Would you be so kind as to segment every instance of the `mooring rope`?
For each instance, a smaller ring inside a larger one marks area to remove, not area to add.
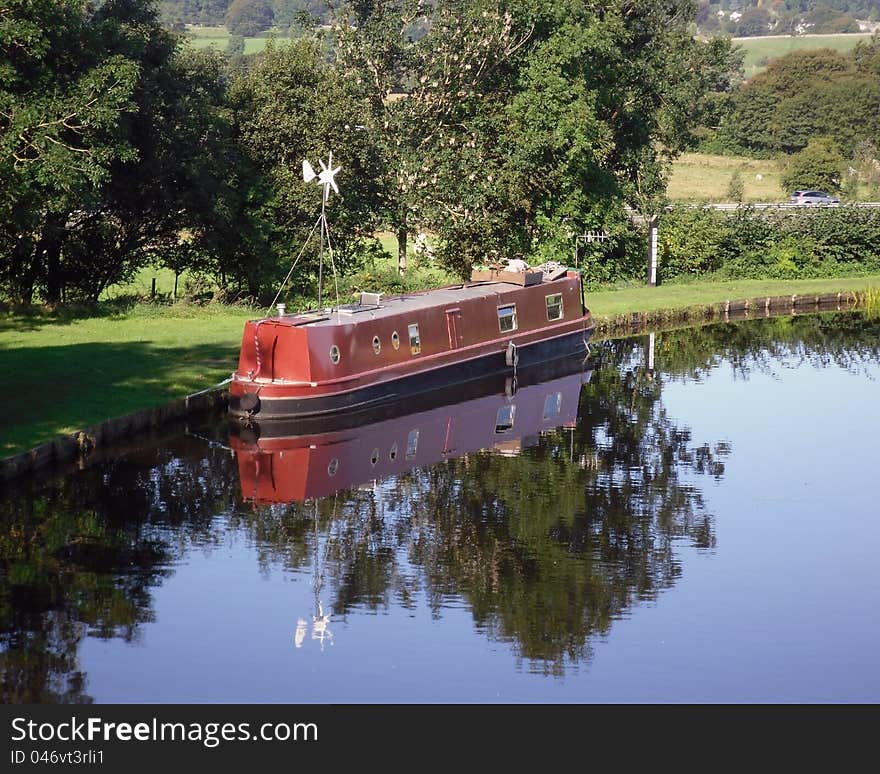
[[[233,377],[231,376],[223,380],[212,386],[188,395],[184,397],[188,405],[190,399],[214,390],[226,384],[231,382]]]

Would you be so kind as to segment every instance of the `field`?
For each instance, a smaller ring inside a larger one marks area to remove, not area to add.
[[[225,26],[206,26],[200,27],[188,26],[187,35],[192,46],[197,49],[213,47],[221,51],[225,51],[228,45],[231,36]],[[248,55],[260,52],[264,50],[271,36],[268,32],[265,36],[244,38],[245,48],[244,53]]]
[[[746,78],[750,78],[765,69],[770,59],[782,56],[794,50],[829,48],[840,51],[849,51],[860,41],[870,39],[870,33],[858,34],[786,36],[770,36],[734,39],[734,43],[745,51],[744,69]]]
[[[779,163],[775,160],[763,160],[693,153],[687,153],[678,158],[673,167],[667,192],[670,199],[676,201],[729,202],[728,187],[735,170],[740,170],[743,183],[743,202],[774,202],[787,200],[788,196],[781,188]]]

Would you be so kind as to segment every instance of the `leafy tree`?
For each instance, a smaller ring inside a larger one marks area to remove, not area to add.
[[[414,0],[395,3],[365,2],[346,5],[334,26],[337,62],[343,73],[361,86],[370,111],[363,122],[383,159],[379,174],[383,213],[398,236],[400,273],[405,270],[407,240],[413,228],[438,220],[436,215],[462,203],[462,191],[456,180],[471,162],[477,168],[481,161],[481,146],[493,142],[494,124],[508,92],[502,72],[521,44],[510,13],[501,11],[492,3],[441,2],[429,7]],[[476,176],[465,173],[469,184]]]
[[[729,181],[727,189],[727,195],[733,202],[742,202],[744,193],[744,184],[741,170],[737,167],[733,172]]]
[[[411,216],[428,225],[439,237],[438,257],[466,276],[473,262],[537,255],[538,246],[556,241],[557,252],[544,250],[541,257],[568,257],[573,231],[560,228],[564,221],[577,230],[602,227],[619,235],[625,234],[624,200],[653,209],[661,199],[669,160],[690,141],[690,127],[711,105],[704,95],[728,78],[733,58],[729,42],[699,43],[689,34],[690,2],[628,3],[617,9],[563,1],[548,3],[528,1],[504,7],[492,2],[435,4],[422,22],[424,35],[414,36],[416,12],[402,13],[410,5],[356,4],[357,24],[340,23],[337,48],[343,68],[372,91],[373,123],[390,134],[384,153],[390,216],[402,238],[406,236]],[[625,240],[614,242],[619,259],[633,254]],[[393,27],[382,19],[383,12],[399,18]],[[395,86],[403,90],[403,98],[391,100]]]
[[[242,152],[253,164],[254,176],[248,183],[248,206],[242,221],[256,224],[240,266],[249,291],[254,297],[274,289],[300,254],[321,209],[321,188],[303,183],[301,162],[306,158],[315,166],[333,151],[333,163],[342,167],[337,179],[342,195],[333,195],[329,203],[337,271],[358,260],[359,241],[372,236],[377,225],[375,218],[377,190],[376,162],[372,142],[366,133],[358,130],[358,122],[368,113],[355,84],[325,62],[324,51],[316,40],[303,38],[283,44],[270,43],[264,54],[235,81],[231,96],[236,118],[236,127]],[[294,281],[296,289],[305,295],[312,294],[318,270],[317,235],[300,261]]]
[[[535,20],[519,66],[514,94],[500,122],[497,146],[503,174],[498,176],[510,186],[500,199],[523,206],[512,218],[527,245],[557,241],[557,258],[565,258],[566,236],[559,226],[567,218],[577,232],[598,228],[620,235],[619,219],[624,201],[645,213],[655,213],[664,197],[666,175],[671,161],[691,140],[691,129],[709,107],[708,95],[728,79],[735,60],[728,41],[698,42],[690,35],[691,3],[628,3],[617,8],[600,8],[563,2],[529,6]],[[622,273],[638,272],[641,263],[625,240],[616,240],[607,260],[617,261]]]
[[[759,7],[745,9],[737,23],[736,28],[736,34],[741,37],[767,35],[771,30],[772,23],[770,13],[766,8]]]
[[[177,40],[159,25],[153,4],[147,0],[109,0],[95,10],[79,2],[18,4],[12,17],[26,36],[29,24],[39,17],[42,39],[24,58],[11,40],[12,64],[4,81],[0,165],[6,181],[0,212],[0,232],[10,248],[3,270],[5,292],[16,301],[29,303],[37,291],[49,304],[65,300],[95,301],[105,286],[122,279],[149,260],[169,254],[184,227],[201,234],[205,222],[216,224],[217,202],[229,193],[227,167],[221,160],[231,138],[222,110],[221,57],[209,53],[177,52]]]
[[[825,137],[812,139],[803,150],[791,156],[786,165],[781,177],[783,186],[790,189],[814,188],[831,192],[840,191],[844,159],[833,139]]]
[[[850,56],[827,49],[794,52],[772,61],[766,70],[750,80],[731,100],[730,112],[722,122],[721,133],[731,147],[760,155],[795,152],[804,148],[812,137],[832,136],[848,154],[859,139],[874,138],[880,130],[880,77],[871,72],[872,48],[863,47]]]
[[[102,45],[108,28],[91,23],[80,0],[11,0],[0,12],[0,193],[0,234],[4,258],[2,277],[6,292],[17,302],[29,303],[38,284],[43,283],[48,302],[60,301],[60,259],[69,215],[87,204],[96,204],[101,186],[109,179],[113,162],[132,160],[136,152],[124,132],[123,117],[135,111],[134,98],[139,65],[116,47]],[[110,3],[97,19],[107,18],[116,4]]]

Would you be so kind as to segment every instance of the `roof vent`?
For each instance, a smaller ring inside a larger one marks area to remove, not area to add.
[[[379,306],[381,299],[381,293],[362,292],[360,295],[360,300],[359,302],[361,306]]]

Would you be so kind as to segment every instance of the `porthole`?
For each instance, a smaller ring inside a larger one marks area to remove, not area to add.
[[[381,344],[380,340],[378,336],[374,336],[372,342],[373,350],[376,355],[380,354],[381,348]]]
[[[400,346],[400,339],[397,331],[394,331],[391,336],[392,347],[396,350],[398,350]]]
[[[330,349],[330,359],[333,364],[338,364],[340,360],[340,351],[337,345],[333,345]]]
[[[338,458],[333,458],[328,465],[327,472],[328,472],[328,476],[332,477],[336,475],[339,466],[339,462]]]
[[[373,452],[371,456],[371,464],[375,466],[378,462],[380,454],[379,449],[377,448],[373,450]]]
[[[392,462],[396,460],[398,453],[398,447],[396,441],[392,446],[389,452],[389,458]]]

